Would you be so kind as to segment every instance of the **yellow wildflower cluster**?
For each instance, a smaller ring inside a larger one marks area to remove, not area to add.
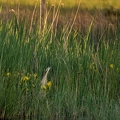
[[[29,90],[31,87],[34,88],[36,87],[36,81],[33,80],[37,80],[37,75],[38,77],[37,73],[32,74],[28,73],[26,73],[26,71],[21,72],[23,73],[17,72],[13,74],[10,73],[12,72],[7,71],[9,72],[5,73],[7,77],[11,77],[9,76],[13,77],[17,77],[18,80],[20,77],[20,85],[24,87],[25,89],[25,91],[29,91]],[[51,88],[52,84],[52,82],[50,81],[45,84],[46,85],[41,86],[41,89],[47,91],[45,90],[49,90]]]
[[[37,79],[37,74],[36,73],[34,74],[30,74],[28,73],[27,75],[23,75],[21,80],[24,81],[29,81],[31,79],[35,79],[33,80]]]
[[[23,76],[23,81],[28,81],[29,79],[29,77],[27,76]]]
[[[50,89],[52,85],[52,82],[50,81],[48,82],[47,83],[47,84],[43,86],[40,87],[44,90]]]

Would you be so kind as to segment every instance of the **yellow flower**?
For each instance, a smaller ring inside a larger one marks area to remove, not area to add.
[[[33,74],[33,76],[36,80],[37,77],[37,74]]]
[[[29,79],[29,77],[28,76],[24,76],[23,79],[24,81],[28,81]]]
[[[10,72],[7,72],[7,76],[10,76]]]
[[[40,87],[44,90],[46,90],[50,89],[51,85],[52,87],[52,82],[50,81],[48,82],[47,83],[47,84]]]
[[[42,89],[45,90],[48,88],[44,85],[45,86],[41,86]]]
[[[48,83],[47,81],[47,86],[50,87],[52,86],[52,82],[50,80]]]
[[[112,64],[110,64],[110,68],[113,69],[114,67],[114,65]]]

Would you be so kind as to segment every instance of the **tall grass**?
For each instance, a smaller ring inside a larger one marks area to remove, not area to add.
[[[120,108],[119,104],[120,89],[119,87],[120,81],[119,77],[120,73],[120,67],[119,62],[120,56],[119,41],[120,37],[118,32],[119,28],[117,28],[115,32],[110,29],[108,24],[104,27],[107,29],[100,34],[100,38],[96,35],[105,29],[98,29],[97,33],[94,28],[93,30],[94,18],[87,31],[83,34],[71,28],[71,23],[64,26],[61,30],[53,27],[53,23],[49,25],[49,24],[42,30],[39,29],[39,21],[32,22],[29,26],[26,19],[21,20],[23,21],[18,21],[17,16],[14,14],[13,18],[5,23],[1,19],[0,24],[0,119],[43,119],[57,120],[61,119],[65,120],[69,119],[70,120],[108,120],[120,120]],[[52,66],[47,80],[52,81],[52,85],[50,89],[46,91],[46,96],[42,96],[38,97],[38,94],[41,90],[40,84],[44,71],[48,66]],[[55,18],[57,14],[53,14],[53,18]]]

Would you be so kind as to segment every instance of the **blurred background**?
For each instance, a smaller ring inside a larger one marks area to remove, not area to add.
[[[77,6],[80,2],[80,6],[82,7],[93,8],[95,7],[100,9],[107,8],[111,7],[119,9],[118,8],[120,7],[120,3],[119,0],[74,0],[76,1],[72,0],[46,0],[46,3],[49,4],[59,4],[60,2],[66,7],[72,7]],[[3,4],[10,4],[12,5],[17,4],[30,5],[34,5],[37,1],[38,3],[39,4],[41,0],[0,0],[0,3]]]

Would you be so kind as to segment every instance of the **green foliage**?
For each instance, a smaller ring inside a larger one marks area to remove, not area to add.
[[[69,26],[65,27],[61,30],[55,29],[56,31],[49,25],[43,30],[39,29],[39,26],[34,26],[32,23],[32,28],[29,32],[29,25],[26,24],[26,18],[19,22],[17,18],[15,14],[13,18],[5,24],[1,20],[0,31],[0,118],[9,119],[48,119],[52,120],[57,119],[62,119],[64,120],[69,119],[88,120],[99,119],[97,120],[106,119],[111,119],[120,120],[120,109],[119,105],[120,87],[119,88],[120,80],[119,81],[120,74],[120,70],[119,61],[120,57],[119,38],[119,34],[114,33],[108,29],[100,38],[95,37],[95,30],[91,28],[94,21],[94,19],[91,23],[88,29],[88,32],[84,33],[85,35],[80,34],[69,27]],[[38,95],[41,90],[40,84],[44,70],[49,66],[51,66],[50,75],[49,73],[48,80],[53,82],[50,90],[46,91],[46,95],[40,96]],[[36,23],[39,21],[35,21]]]

